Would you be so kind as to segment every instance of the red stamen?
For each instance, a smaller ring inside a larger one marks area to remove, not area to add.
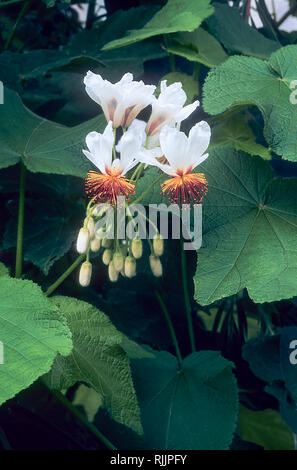
[[[105,202],[109,202],[113,205],[115,205],[117,201],[117,197],[121,195],[126,197],[129,202],[129,196],[135,194],[135,187],[127,178],[113,174],[101,174],[94,171],[89,171],[86,179],[85,188],[87,195],[91,198],[95,198],[93,203]]]
[[[165,181],[161,186],[163,194],[169,197],[170,202],[180,205],[190,203],[200,203],[207,192],[208,188],[208,184],[205,175],[202,173],[196,173],[190,174],[179,175]]]

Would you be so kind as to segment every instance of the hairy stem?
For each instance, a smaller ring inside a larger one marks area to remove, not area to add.
[[[191,305],[188,288],[187,275],[187,271],[186,256],[183,245],[182,226],[181,229],[181,234],[180,238],[181,244],[181,258],[182,276],[182,280],[184,296],[186,313],[189,333],[190,340],[192,352],[195,352],[196,349],[195,342],[193,323],[192,315],[191,310]]]
[[[50,296],[63,282],[74,270],[78,265],[82,262],[86,255],[85,254],[81,254],[67,270],[50,286],[45,293],[46,296]]]
[[[23,244],[24,222],[24,212],[25,198],[26,176],[26,168],[22,162],[21,164],[20,175],[19,198],[18,216],[17,237],[16,257],[15,272],[15,278],[21,278],[22,274],[23,252]]]
[[[110,450],[118,450],[99,430],[82,415],[79,411],[63,394],[56,390],[51,390],[51,393],[70,411],[88,430]]]
[[[12,29],[4,47],[4,50],[7,50],[10,46],[13,40],[18,27],[24,16],[28,10],[31,4],[31,1],[33,0],[27,0],[24,4],[16,21]]]
[[[170,315],[164,302],[160,294],[156,289],[154,293],[158,301],[163,312],[168,325],[169,329],[172,339],[176,352],[179,364],[180,366],[182,362],[182,358],[177,338],[173,325]]]
[[[16,4],[19,3],[24,2],[24,0],[9,0],[5,2],[1,2],[0,5],[0,9],[7,6],[11,6]]]

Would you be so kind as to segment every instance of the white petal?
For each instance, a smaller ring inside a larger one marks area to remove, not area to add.
[[[191,104],[186,106],[176,113],[175,118],[176,122],[180,122],[184,120],[192,114],[200,104],[198,100]]]
[[[127,166],[131,161],[131,160],[135,159],[140,150],[142,143],[143,135],[139,128],[137,130],[129,128],[128,132],[125,132],[117,146],[117,150],[120,152],[121,160],[124,170]]]
[[[161,148],[163,153],[167,159],[171,167],[175,170],[181,169],[186,167],[188,162],[185,162],[186,154],[187,147],[188,143],[186,135],[182,132],[173,127],[164,126],[161,131],[160,136],[160,142]]]
[[[138,161],[139,161],[146,164],[147,165],[155,166],[159,168],[168,175],[173,176],[175,175],[175,172],[173,168],[169,165],[160,163],[155,157],[158,156],[158,157],[162,156],[162,152],[161,148],[157,149],[156,147],[155,149],[149,150],[143,150],[139,153],[138,157]]]
[[[187,99],[186,94],[182,88],[182,83],[180,82],[176,82],[172,84],[167,87],[166,82],[166,80],[162,80],[160,88],[161,92],[158,98],[158,102],[163,105],[168,104],[174,104],[180,107],[182,107]]]
[[[188,148],[187,152],[191,159],[191,164],[194,169],[202,161],[201,159],[207,149],[209,145],[211,134],[210,127],[206,121],[202,121],[198,123],[190,130],[188,142]]]
[[[93,162],[102,173],[105,173],[105,167],[110,167],[112,158],[113,137],[112,122],[110,121],[106,127],[103,134],[99,134],[98,132],[90,132],[86,137],[86,143],[90,152],[91,156],[84,152],[87,157]]]

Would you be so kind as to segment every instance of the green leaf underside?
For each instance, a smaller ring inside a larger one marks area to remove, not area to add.
[[[232,106],[243,104],[257,105],[263,116],[265,124],[264,135],[272,150],[286,159],[297,162],[297,116],[296,107],[290,101],[291,90],[290,85],[296,77],[297,46],[292,45],[284,47],[273,54],[268,62],[255,58],[234,56],[230,58],[223,64],[210,72],[205,82],[203,92],[204,96],[203,105],[205,110],[211,114],[221,113]]]
[[[140,404],[145,440],[152,449],[197,449],[227,449],[231,441],[236,422],[238,407],[238,402],[236,382],[231,370],[231,363],[214,351],[202,351],[189,355],[183,362],[181,371],[179,371],[176,358],[167,352],[155,352],[155,359],[143,359],[133,361],[133,375]]]
[[[267,38],[254,28],[250,26],[247,22],[241,15],[238,9],[227,5],[223,5],[218,3],[214,3],[215,13],[206,21],[211,33],[225,46],[228,51],[233,52],[238,52],[247,55],[257,57],[263,59],[268,59],[271,54],[277,50],[280,46],[277,42]]]
[[[39,286],[30,281],[13,279],[6,276],[0,278],[0,338],[4,346],[4,364],[0,364],[0,404],[13,397],[19,392],[29,386],[40,376],[48,372],[58,352],[64,356],[70,353],[72,348],[71,335],[63,317],[50,301],[43,294]]]
[[[207,305],[218,299],[235,294],[246,287],[251,298],[256,302],[271,302],[297,295],[297,250],[296,246],[297,224],[297,179],[274,178],[270,166],[258,157],[253,157],[228,147],[210,152],[210,156],[201,166],[209,182],[209,191],[203,202],[203,244],[198,253],[197,271],[194,277],[195,297],[200,304]]]
[[[276,410],[268,409],[261,411],[253,411],[241,405],[239,416],[239,428],[241,437],[247,441],[256,443],[264,448],[264,450],[294,450],[294,445],[293,434],[283,421],[280,415]]]
[[[228,56],[218,41],[210,34],[201,27],[194,31],[189,33],[180,33],[173,36],[174,41],[170,45],[167,51],[185,58],[190,61],[201,63],[208,67],[213,67],[219,65],[226,60]]]
[[[73,351],[66,359],[59,355],[55,361],[52,369],[46,380],[51,388],[64,389],[79,381],[84,382],[93,388],[102,397],[104,406],[109,410],[111,417],[122,424],[128,426],[138,433],[142,433],[138,406],[130,371],[129,360],[121,344],[123,336],[112,324],[106,315],[88,303],[70,297],[56,296],[51,299],[54,305],[56,305],[66,318],[73,337]]]
[[[71,128],[48,121],[34,114],[25,107],[16,93],[5,87],[4,98],[4,104],[0,106],[0,118],[1,122],[0,137],[0,168],[8,167],[22,161],[28,169],[33,172],[51,173],[84,177],[91,166],[81,150],[85,147],[85,135],[91,131],[102,131],[106,123],[103,114],[80,125]]]
[[[258,155],[265,159],[269,160],[271,157],[269,149],[255,142],[255,137],[251,129],[248,124],[245,116],[236,115],[219,122],[212,130],[211,143],[209,149],[213,149],[222,146],[228,145],[233,147],[237,150],[241,150],[252,155]]]
[[[213,13],[213,8],[209,5],[210,1],[208,0],[201,0],[198,2],[195,0],[189,0],[184,4],[179,1],[181,0],[168,0],[167,4],[155,14],[151,20],[147,22],[145,26],[141,29],[135,30],[130,30],[125,37],[111,41],[104,46],[104,50],[125,46],[130,44],[153,36],[181,31],[192,31],[200,26],[201,22]]]

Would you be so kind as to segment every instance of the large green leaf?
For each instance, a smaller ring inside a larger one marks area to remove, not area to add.
[[[197,352],[185,358],[180,370],[176,358],[167,352],[155,352],[155,359],[141,359],[133,361],[133,375],[140,405],[146,445],[151,449],[204,449],[227,449],[231,442],[236,423],[238,408],[238,402],[236,382],[231,370],[232,364],[214,351],[203,351]]]
[[[181,3],[180,0],[168,0],[167,4],[153,16],[153,17],[142,29],[130,30],[125,37],[111,41],[104,46],[104,50],[125,46],[130,44],[153,36],[181,31],[192,31],[200,26],[200,25],[204,19],[211,15],[213,8],[209,5],[210,1],[208,0],[201,0],[198,2],[195,0],[189,0],[185,3]]]
[[[208,67],[213,67],[220,64],[226,60],[228,56],[218,41],[210,34],[201,27],[194,31],[189,33],[180,33],[173,36],[174,42],[171,41],[167,51],[185,58],[188,60],[204,64]]]
[[[52,298],[52,302],[56,305],[66,318],[73,337],[73,350],[71,355],[66,358],[58,356],[50,373],[47,378],[48,384],[53,388],[62,389],[67,388],[77,382],[81,381],[86,383],[99,393],[103,400],[105,406],[109,411],[113,419],[131,428],[138,433],[142,433],[138,406],[130,371],[129,360],[122,346],[123,336],[112,324],[106,315],[88,303],[69,297],[57,296]]]
[[[52,173],[84,177],[89,167],[88,160],[82,155],[82,149],[85,145],[84,141],[87,133],[94,130],[102,131],[106,123],[105,118],[101,115],[80,125],[69,128],[41,118],[30,111],[25,107],[17,94],[5,87],[4,104],[0,106],[0,118],[1,122],[0,137],[0,168],[8,167],[22,161],[29,170],[33,172]]]
[[[33,263],[38,267],[47,275],[52,265],[69,250],[81,226],[85,211],[83,205],[75,204],[68,197],[52,199],[50,206],[47,199],[26,199],[25,211],[29,216],[25,217],[24,230],[24,259]],[[6,250],[16,246],[17,222],[17,218],[13,215],[6,227],[2,248]]]
[[[201,166],[209,182],[209,191],[203,202],[203,246],[198,252],[197,270],[194,279],[196,300],[203,305],[211,303],[216,300],[236,293],[246,287],[251,298],[256,302],[270,302],[297,295],[297,250],[295,241],[297,234],[297,179],[274,179],[270,166],[259,157],[253,157],[226,147],[210,152],[209,158]]]
[[[40,376],[48,372],[58,352],[64,356],[70,353],[72,348],[71,335],[63,316],[58,310],[44,295],[39,286],[30,281],[13,279],[3,275],[0,279],[0,339],[4,346],[4,364],[0,364],[0,404],[11,398],[34,382]]]
[[[255,142],[255,137],[247,122],[246,116],[237,114],[221,121],[212,129],[212,135],[210,148],[214,148],[228,145],[233,147],[238,150],[242,150],[251,155],[258,155],[265,159],[270,159],[271,157],[269,149]]]
[[[271,149],[288,160],[297,161],[297,116],[296,107],[290,101],[290,84],[296,77],[297,46],[287,46],[272,54],[268,62],[259,59],[247,57],[231,57],[224,63],[210,72],[204,86],[204,98],[203,105],[205,110],[211,114],[218,114],[233,106],[240,104],[246,104],[257,105],[263,115],[265,123],[264,135]]]
[[[238,9],[227,5],[216,3],[214,3],[215,13],[207,21],[210,30],[216,37],[226,48],[229,52],[238,52],[243,54],[257,57],[262,59],[266,59],[281,46],[275,41],[268,39],[255,29],[248,24],[246,20],[242,17]]]

